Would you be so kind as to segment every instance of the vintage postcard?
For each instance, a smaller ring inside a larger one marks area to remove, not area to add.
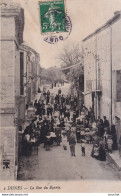
[[[95,193],[111,192],[121,193],[121,188],[120,184],[121,180],[121,0],[11,0],[0,0],[0,25],[1,25],[0,38],[0,123],[0,193],[28,193],[32,192],[41,193],[67,193]]]

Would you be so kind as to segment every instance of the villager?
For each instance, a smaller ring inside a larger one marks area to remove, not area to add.
[[[114,124],[112,124],[111,127],[111,133],[113,141],[112,150],[118,150],[118,146],[117,139],[116,129]]]
[[[75,153],[75,147],[76,143],[74,135],[71,135],[69,142],[71,154],[71,156],[76,156]]]
[[[107,142],[108,148],[108,152],[111,153],[112,153],[112,147],[113,143],[112,136],[108,136]]]
[[[85,156],[85,143],[81,143],[81,146],[82,156]]]

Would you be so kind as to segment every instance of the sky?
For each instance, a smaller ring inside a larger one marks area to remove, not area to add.
[[[60,64],[59,56],[63,49],[64,48],[71,46],[73,43],[81,45],[81,41],[87,36],[93,32],[111,18],[113,17],[115,11],[120,11],[121,9],[121,0],[66,0],[66,5],[67,13],[71,20],[72,24],[72,30],[70,36],[64,41],[60,42],[56,44],[50,44],[46,42],[43,40],[44,38],[40,31],[40,16],[38,0],[19,0],[19,2],[24,9],[25,18],[24,35],[24,41],[31,47],[37,51],[40,55],[40,64],[41,66],[46,68],[54,66],[58,67]],[[13,0],[14,2],[18,2],[18,0]]]

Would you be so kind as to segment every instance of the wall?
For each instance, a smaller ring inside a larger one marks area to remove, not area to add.
[[[3,16],[1,22],[1,28],[2,26],[1,31],[1,36],[4,38],[9,38],[7,37],[11,38],[14,38],[15,36],[15,22],[14,17],[7,17]]]
[[[111,30],[108,26],[108,28],[106,28],[102,31],[99,33],[97,33],[97,54],[99,59],[97,63],[98,81],[99,79],[100,83],[102,94],[100,101],[100,115],[102,119],[104,117],[102,116],[107,116],[108,120],[111,121],[111,106],[110,108],[111,102],[111,48],[110,44],[111,36]]]
[[[1,32],[1,57],[0,56],[1,62],[0,87],[0,104],[1,106],[0,111],[1,129],[0,136],[1,140],[0,149],[0,179],[3,180],[16,180],[17,176],[18,158],[18,128],[20,124],[21,126],[25,117],[25,97],[22,95],[20,95],[20,85],[21,87],[20,78],[20,66],[21,68],[20,60],[20,56],[21,48],[20,46],[23,41],[24,19],[24,11],[19,4],[11,3],[11,1],[7,1],[1,0],[0,9],[1,7],[1,13],[0,18],[2,31]],[[24,83],[30,79],[30,95],[28,92],[29,85],[25,87],[24,91],[24,95],[27,95],[27,97],[31,102],[34,97],[36,93],[38,88],[37,77],[32,80],[30,78],[37,74],[37,66],[39,66],[39,61],[35,59],[39,57],[38,53],[31,48],[27,47],[27,49],[22,49],[23,53],[25,53],[24,59],[24,69],[23,71],[25,75],[27,71],[27,74],[24,78]],[[34,54],[29,61],[27,59],[27,53],[31,50],[30,54]],[[23,77],[21,72],[21,79]]]
[[[120,55],[121,47],[121,36],[120,38],[121,30],[121,19],[117,21],[117,22],[113,24],[112,29],[112,63],[113,77],[114,75],[113,80],[113,95],[116,95],[114,96],[113,96],[113,100],[114,104],[116,102],[121,102],[121,53]],[[116,112],[114,109],[114,113]],[[115,90],[116,88],[117,92]],[[121,108],[120,109],[121,111]],[[121,115],[120,116],[121,118]]]
[[[40,78],[38,77],[40,72],[40,61],[39,63],[40,59],[39,54],[25,43],[24,44],[22,43],[20,47],[20,52],[23,52],[24,54],[24,77],[25,75],[24,80],[24,94],[26,97],[26,103],[29,102],[29,103],[32,102],[35,97],[36,94],[38,90],[38,86],[40,85]]]
[[[14,58],[14,41],[10,40],[12,41],[3,40],[1,44],[2,51],[1,52],[1,81],[0,79],[1,85],[1,108],[13,108],[14,106],[15,101],[14,96],[14,77],[13,79],[14,71],[14,67],[15,63]]]
[[[23,11],[19,5],[18,4],[14,4],[10,2],[4,3],[4,1],[2,0],[0,5],[1,7],[1,13],[0,17],[1,23],[1,49],[2,47],[1,54],[1,66],[0,85],[1,107],[0,111],[1,125],[1,144],[0,148],[1,152],[0,177],[3,180],[15,180],[17,176],[18,153],[18,123],[17,125],[18,117],[18,105],[16,105],[16,96],[20,96],[20,62],[19,45],[23,40],[22,41],[23,33],[23,26],[24,22],[23,17]]]
[[[16,146],[16,128],[12,127],[2,127],[1,134],[1,143],[2,149],[1,149],[2,151],[1,156],[2,154],[1,159],[1,167],[2,167],[0,175],[1,175],[1,179],[4,180],[12,180],[16,179],[16,166],[15,168],[16,162],[15,164],[16,157],[14,156],[16,156],[15,152]],[[9,168],[6,168],[4,165],[3,167],[3,162],[7,160],[10,163]]]
[[[14,45],[15,49],[14,47],[15,55],[15,68],[14,66],[15,72],[14,70],[15,76],[14,80],[15,92],[15,96],[21,95],[20,94],[20,55],[19,48],[15,45],[17,44]]]
[[[113,53],[112,60],[112,65],[113,71],[116,70],[121,70],[121,52],[120,54],[121,48],[121,35],[120,37],[121,29],[121,19],[117,21],[112,25],[112,55]]]
[[[112,59],[113,81],[113,93],[112,91],[113,97],[113,122],[116,126],[116,127],[118,142],[121,135],[121,35],[121,19],[119,20],[113,24],[112,29]],[[117,95],[118,92],[118,97]]]
[[[92,108],[92,96],[91,94],[95,88],[95,80],[97,80],[97,86],[99,91],[101,92],[96,94],[95,90],[94,93],[94,102],[95,100],[94,106],[95,104],[94,111],[97,103],[98,113],[98,115],[100,115],[102,119],[106,115],[111,124],[111,120],[115,125],[117,121],[120,132],[121,130],[120,122],[121,116],[121,103],[121,57],[120,53],[121,49],[121,14],[117,17],[116,15],[110,20],[102,27],[99,29],[95,31],[95,33],[89,36],[84,40],[83,39],[84,61],[84,80],[85,104],[89,109],[90,105]]]
[[[96,36],[91,37],[93,38],[88,39],[84,42],[83,42],[84,58],[84,91],[85,93],[84,98],[84,102],[87,108],[90,109],[88,108],[92,107],[92,94],[93,86],[95,85],[94,81],[96,80],[96,73],[95,69],[96,63],[94,56],[96,53]]]

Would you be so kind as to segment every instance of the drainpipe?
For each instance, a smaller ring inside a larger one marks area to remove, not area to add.
[[[111,69],[110,67],[111,74],[111,78],[110,76],[111,80],[111,125],[112,123],[112,27],[110,26],[109,25],[110,29],[110,61]]]
[[[98,87],[97,82],[98,82],[97,79],[98,81],[97,74],[97,36],[96,34],[96,38],[95,49],[95,54],[96,52],[95,59],[95,64],[96,68],[95,66],[96,72],[96,90],[97,90]],[[95,115],[96,119],[98,115],[97,107],[98,108],[97,106],[98,102],[97,98],[98,100],[97,92],[98,91],[95,91],[96,105],[96,117]]]
[[[28,64],[28,54],[26,54],[26,100],[28,104],[28,82],[27,84],[28,80],[28,66],[27,68]]]

